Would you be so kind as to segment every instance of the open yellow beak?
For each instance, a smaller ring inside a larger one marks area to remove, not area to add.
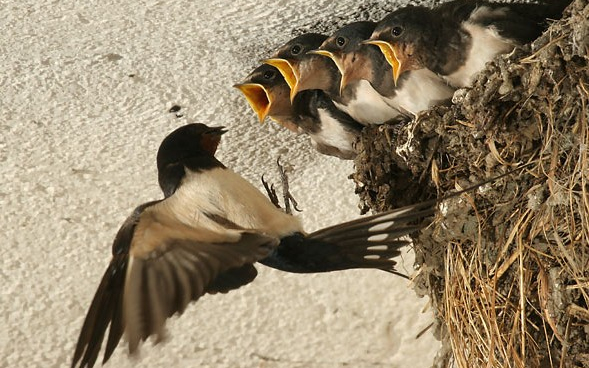
[[[314,54],[324,56],[330,58],[334,62],[338,69],[341,75],[340,84],[340,96],[347,83],[346,73],[342,58],[330,51],[319,49],[315,50],[312,50],[307,53]]]
[[[314,54],[324,56],[330,58],[336,65],[339,71],[342,76],[344,73],[344,69],[341,58],[337,56],[332,52],[327,50],[317,49],[318,50],[314,50],[308,51],[308,54]]]
[[[260,123],[263,123],[270,110],[272,102],[270,95],[264,86],[260,84],[254,83],[244,83],[240,84],[235,84],[234,87],[240,90],[244,95],[251,107],[257,115],[259,119]]]
[[[367,40],[362,43],[378,46],[380,50],[386,58],[387,62],[391,65],[393,72],[393,77],[395,85],[397,85],[397,82],[403,70],[403,66],[402,61],[397,56],[396,47],[392,44],[388,42],[379,40]]]
[[[294,97],[298,91],[298,82],[300,77],[297,68],[289,61],[285,59],[279,58],[272,58],[263,60],[263,63],[276,67],[283,76],[290,88],[290,99],[292,103]]]

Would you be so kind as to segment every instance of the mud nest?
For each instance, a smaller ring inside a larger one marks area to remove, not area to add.
[[[413,281],[417,294],[430,296],[436,319],[435,333],[444,343],[433,366],[487,367],[589,367],[589,101],[589,6],[587,0],[577,0],[567,10],[563,19],[552,24],[545,34],[532,44],[500,57],[489,65],[471,88],[458,91],[451,106],[434,108],[405,126],[378,126],[365,129],[358,145],[359,153],[354,176],[363,211],[379,212],[442,195],[504,173],[521,164],[532,163],[522,171],[485,185],[475,192],[442,203],[440,213],[430,226],[413,236],[417,271]]]

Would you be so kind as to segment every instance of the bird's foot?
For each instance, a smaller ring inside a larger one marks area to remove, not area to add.
[[[288,177],[286,171],[280,162],[280,157],[278,157],[276,162],[280,176],[282,184],[283,190],[283,198],[285,206],[285,213],[292,215],[292,209],[298,212],[302,211],[298,208],[298,204],[297,202],[290,192],[289,189]],[[292,203],[292,208],[291,207]]]
[[[280,162],[280,156],[276,162],[278,169],[282,186],[284,206],[285,206],[284,211],[288,214],[292,215],[293,209],[301,213],[301,211],[298,207],[298,203],[292,195],[289,190],[288,176],[286,170]],[[262,176],[261,180],[264,187],[270,200],[277,208],[282,209],[274,184],[270,184],[264,180],[264,176]]]
[[[274,184],[269,185],[265,180],[263,175],[262,174],[261,180],[264,187],[270,200],[277,208],[281,209],[281,207],[279,201],[278,196],[274,187]]]

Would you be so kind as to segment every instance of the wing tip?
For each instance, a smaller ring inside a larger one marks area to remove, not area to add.
[[[93,367],[97,359],[102,346],[107,329],[110,329],[109,336],[109,340],[114,340],[117,333],[113,331],[118,327],[113,326],[113,321],[119,321],[120,313],[120,303],[123,291],[122,284],[125,277],[126,261],[126,256],[121,257],[115,256],[105,272],[94,296],[84,320],[76,345],[72,362],[70,366],[73,368],[79,365],[79,367]],[[113,352],[111,351],[107,356],[105,352],[105,359],[103,365]],[[116,342],[120,341],[120,335],[119,337]]]

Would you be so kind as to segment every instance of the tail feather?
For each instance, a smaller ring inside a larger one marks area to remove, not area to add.
[[[346,233],[339,234],[331,238],[323,239],[321,240],[328,242],[336,243],[343,247],[353,246],[355,244],[361,243],[367,247],[378,245],[393,245],[401,241],[399,239],[416,231],[422,229],[426,222],[424,222],[419,226],[405,226],[399,229],[391,229],[390,232],[377,235],[372,235],[368,234],[366,235],[358,234],[358,236],[346,236]]]
[[[357,268],[385,268],[383,269],[393,268],[395,262],[390,259],[400,255],[399,249],[411,243],[408,241],[398,241],[393,244],[378,246],[379,248],[374,250],[372,246],[359,246],[353,247],[345,246],[341,246],[342,249],[346,249],[345,255],[347,259],[354,262],[360,267]]]
[[[426,217],[433,215],[436,210],[437,200],[431,200],[389,211],[351,221],[319,230],[307,236],[311,238],[326,240],[331,237],[338,236],[344,233],[353,234],[355,230],[359,230],[364,234],[369,234],[373,235],[389,233],[392,228]]]
[[[305,236],[301,234],[294,234],[282,239],[279,247],[268,257],[260,262],[266,265],[288,272],[303,273],[328,272],[356,268],[367,268],[380,269],[395,273],[394,267],[396,263],[393,259],[401,254],[400,249],[411,242],[402,238],[420,229],[428,223],[423,219],[434,214],[437,207],[437,201],[433,200],[362,218],[323,229]]]
[[[356,247],[350,247],[347,253],[351,255],[360,255],[366,258],[373,256],[390,256],[392,252],[393,252],[400,247],[407,245],[409,242],[405,240],[397,240],[395,241],[391,241],[386,244],[381,244],[375,245],[369,244],[362,248]],[[346,244],[339,244],[343,247],[346,247]]]
[[[434,200],[413,205],[363,218],[324,229],[308,235],[307,239],[337,245],[338,250],[344,258],[353,264],[354,268],[372,268],[389,270],[394,272],[396,262],[390,258],[398,257],[401,253],[400,249],[410,244],[410,240],[401,239],[429,224],[424,219],[435,214],[438,202]]]
[[[379,225],[380,226],[377,230],[373,230],[371,225],[371,227],[352,229],[338,228],[340,229],[334,229],[336,232],[317,237],[310,235],[309,237],[316,240],[320,240],[330,242],[346,242],[362,240],[372,243],[384,242],[391,239],[396,239],[420,229],[425,224],[420,222],[420,225],[407,225],[403,223],[400,224],[391,222],[381,224],[387,227]],[[423,218],[427,216],[423,216],[418,218]]]
[[[436,211],[438,201],[432,200],[408,206],[355,220],[323,229],[308,235],[309,239],[319,240],[327,242],[334,242],[345,244],[360,241],[367,245],[381,243],[391,240],[396,240],[417,230],[425,226],[424,222],[419,220],[433,215]]]

